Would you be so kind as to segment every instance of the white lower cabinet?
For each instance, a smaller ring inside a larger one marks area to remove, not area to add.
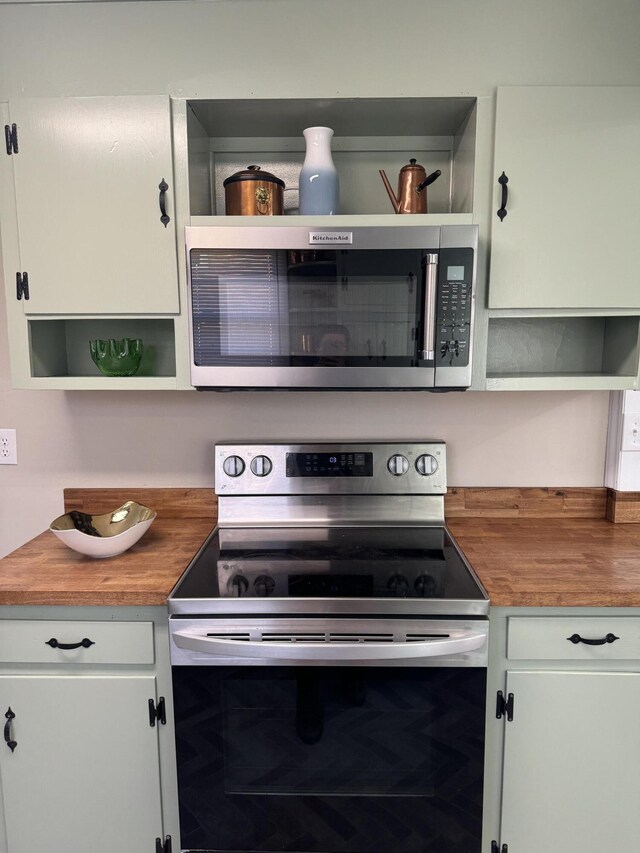
[[[0,614],[0,723],[4,731],[0,746],[0,853],[170,853],[171,837],[178,838],[174,740],[166,615],[164,608],[53,608],[1,607]]]
[[[162,827],[157,727],[149,725],[148,700],[157,701],[154,676],[84,676],[0,676],[0,705],[5,732],[0,761],[8,853],[111,853],[115,851],[152,851],[153,840]]]
[[[489,711],[487,733],[486,850],[495,853],[539,853],[544,850],[566,853],[602,853],[603,849],[629,853],[638,849],[640,830],[640,619],[628,610],[613,614],[603,610],[573,614],[567,609],[548,609],[537,618],[534,611],[515,616],[505,609],[491,618],[492,652],[489,681],[497,696],[496,713]]]
[[[539,853],[543,850],[556,850],[565,853],[600,853],[605,850],[631,851],[640,836],[640,724],[640,673],[616,672],[523,671],[507,673],[506,690],[514,696],[513,720],[505,722],[504,770],[501,838],[510,853]]]

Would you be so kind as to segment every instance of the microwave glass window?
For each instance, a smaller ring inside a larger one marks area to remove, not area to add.
[[[371,366],[412,366],[417,363],[424,292],[421,250],[242,250],[191,250],[191,279],[195,364],[200,365]]]

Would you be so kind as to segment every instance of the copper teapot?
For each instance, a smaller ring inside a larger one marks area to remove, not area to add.
[[[425,168],[417,163],[415,159],[411,159],[409,163],[401,168],[398,181],[398,193],[396,197],[384,170],[379,171],[395,212],[399,214],[414,213],[427,213],[427,198],[426,187],[432,183],[441,175],[441,171],[437,170],[427,176]]]

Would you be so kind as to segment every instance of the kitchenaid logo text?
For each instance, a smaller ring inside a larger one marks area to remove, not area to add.
[[[344,244],[352,244],[353,240],[352,232],[309,232],[309,244],[316,244],[320,243],[325,244],[335,243]]]

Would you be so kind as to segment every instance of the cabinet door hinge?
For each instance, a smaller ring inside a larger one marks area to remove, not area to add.
[[[17,154],[19,150],[18,147],[18,142],[17,125],[13,124],[10,126],[5,124],[5,130],[6,152],[8,155]]]
[[[164,697],[160,697],[158,701],[157,706],[153,699],[148,699],[149,723],[151,727],[155,726],[157,719],[162,725],[166,724],[166,710]]]
[[[21,300],[24,296],[25,301],[30,299],[29,288],[28,273],[26,272],[21,273],[17,271],[16,276],[16,292],[17,300]]]
[[[508,845],[504,844],[500,847],[497,841],[491,841],[491,853],[508,853]]]
[[[172,847],[171,836],[167,835],[165,838],[164,843],[160,837],[156,837],[155,842],[155,853],[172,853]]]
[[[496,718],[499,719],[506,715],[508,721],[513,721],[514,705],[514,693],[509,693],[506,701],[502,691],[497,691],[496,710]]]

